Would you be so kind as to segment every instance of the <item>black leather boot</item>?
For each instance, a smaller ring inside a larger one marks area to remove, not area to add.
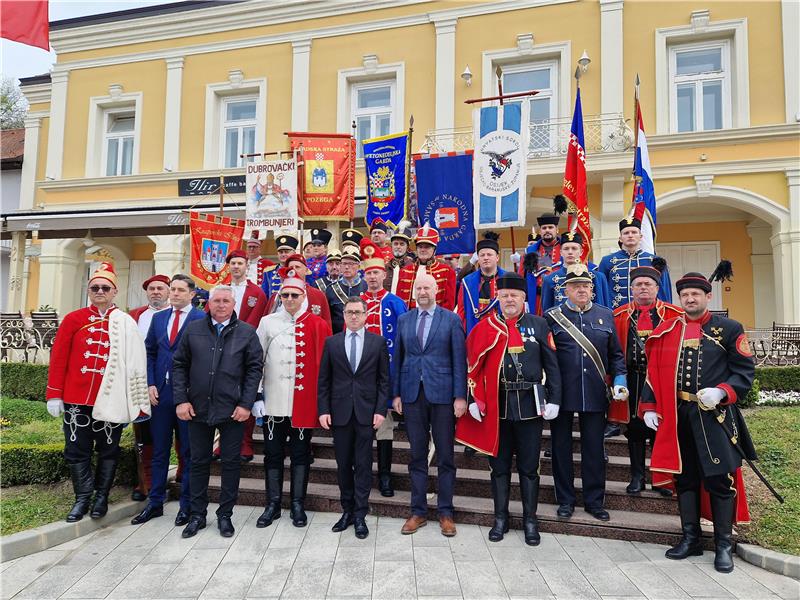
[[[534,546],[539,545],[541,540],[538,528],[538,520],[536,515],[538,506],[539,476],[528,477],[520,474],[520,486],[523,509],[523,526],[525,542],[527,545]]]
[[[496,542],[501,541],[509,530],[509,513],[508,513],[510,489],[510,475],[495,475],[493,472],[490,479],[494,504],[494,524],[488,534],[489,541]]]
[[[304,509],[304,502],[306,495],[309,471],[309,466],[305,465],[291,465],[291,481],[290,490],[291,500],[290,515],[292,520],[292,524],[296,527],[305,527],[307,524],[307,516]]]
[[[80,463],[68,464],[75,494],[75,502],[68,514],[66,518],[66,522],[76,522],[82,519],[89,510],[90,503],[94,485],[90,461],[85,461]]]
[[[394,497],[394,492],[391,481],[392,450],[393,444],[392,440],[381,440],[377,442],[378,469],[379,489],[381,495],[385,497]]]
[[[733,548],[732,537],[732,525],[736,501],[735,496],[728,498],[721,498],[711,494],[710,500],[713,519],[715,550],[714,569],[722,573],[729,573],[733,571],[734,567],[732,555]]]
[[[108,512],[108,498],[110,490],[113,484],[117,465],[117,459],[98,460],[95,478],[95,496],[91,506],[90,517],[94,519],[102,518]]]
[[[645,488],[645,453],[646,449],[643,441],[628,440],[629,457],[630,461],[631,480],[626,489],[627,494],[640,494]]]
[[[256,524],[257,528],[264,528],[272,524],[272,522],[281,517],[281,503],[283,480],[283,467],[279,469],[266,469],[265,478],[265,483],[267,499],[267,504],[265,510],[258,519]]]
[[[675,546],[666,551],[665,556],[670,559],[681,560],[691,556],[699,556],[703,554],[700,523],[700,515],[699,490],[691,490],[678,493],[678,502],[683,536],[680,542]]]

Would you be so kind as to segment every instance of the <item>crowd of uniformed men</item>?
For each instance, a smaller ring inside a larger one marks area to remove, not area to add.
[[[311,440],[316,427],[332,430],[343,514],[332,530],[341,532],[353,524],[356,537],[367,537],[366,513],[372,480],[373,438],[377,441],[378,490],[392,497],[392,432],[402,418],[410,444],[411,508],[401,533],[411,534],[427,523],[429,446],[433,440],[437,467],[437,512],[442,535],[455,536],[453,494],[456,476],[455,443],[488,456],[495,516],[488,539],[498,542],[508,530],[512,459],[516,454],[525,542],[537,546],[540,451],[551,453],[558,518],[569,520],[579,499],[574,486],[573,425],[578,422],[583,510],[606,522],[604,439],[620,425],[628,441],[631,474],[628,494],[644,491],[646,445],[651,445],[652,486],[663,495],[677,494],[683,537],[666,555],[677,560],[701,553],[700,506],[714,522],[715,568],[732,571],[731,524],[748,518],[738,454],[717,421],[728,423],[748,457],[756,455],[735,401],[751,387],[755,366],[741,324],[709,312],[712,278],[689,272],[676,282],[680,306],[671,304],[672,287],[665,261],[641,249],[641,223],[631,217],[620,222],[620,250],[594,263],[582,263],[580,234],[558,232],[559,214],[544,214],[523,255],[513,254],[514,271],[501,270],[498,236],[487,232],[462,268],[457,256],[436,257],[439,233],[427,224],[415,230],[373,222],[367,238],[355,229],[343,230],[338,249],[329,248],[331,232],[314,228],[304,249],[297,235],[277,235],[277,264],[263,257],[257,235],[227,256],[231,283],[212,288],[202,311],[192,277],[155,275],[143,283],[149,304],[125,314],[113,305],[117,289],[113,266],[105,263],[89,278],[89,306],[64,316],[52,350],[47,395],[49,411],[64,421],[65,451],[77,499],[66,521],[103,517],[116,468],[122,426],[134,422],[140,476],[133,498],[149,502],[131,522],[138,525],[163,514],[171,449],[175,446],[179,457],[180,507],[175,522],[189,538],[205,527],[211,461],[221,460],[217,526],[222,536],[234,535],[231,517],[238,493],[241,462],[252,460],[254,426],[263,428],[266,505],[256,527],[268,527],[281,516],[285,458],[288,453],[290,517],[296,527],[306,526],[305,500],[312,457]],[[544,421],[549,421],[551,447],[542,448]]]

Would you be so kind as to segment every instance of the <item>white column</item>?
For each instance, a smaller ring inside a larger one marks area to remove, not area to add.
[[[783,323],[792,324],[800,324],[800,259],[800,169],[791,169],[786,171],[787,183],[789,190],[789,204],[790,214],[788,219],[781,222],[775,228],[776,232],[771,239],[774,252],[775,274],[777,305],[777,320]]]
[[[434,21],[436,36],[435,92],[435,129],[454,129],[455,89],[455,37],[457,17]]]
[[[786,122],[791,123],[800,121],[800,72],[798,68],[800,61],[800,40],[797,29],[800,18],[800,2],[796,0],[781,0],[782,12],[782,29],[785,100]]]
[[[311,39],[292,41],[293,57],[292,86],[292,101],[291,126],[293,131],[308,131],[310,82],[310,63]]]
[[[69,71],[55,69],[51,75],[51,91],[50,114],[47,155],[47,161],[45,174],[47,179],[56,180],[61,179],[63,162],[63,145],[66,117],[67,88]]]
[[[154,272],[158,274],[164,274],[170,276],[179,273],[189,274],[188,269],[188,255],[185,250],[187,235],[180,234],[178,235],[158,235],[148,236],[150,240],[154,242],[156,246],[156,250],[153,254],[154,268]]]
[[[25,136],[24,157],[21,175],[19,205],[20,210],[30,210],[34,207],[35,191],[35,181],[38,162],[39,143],[41,123],[41,116],[28,115],[25,119]]]
[[[26,239],[26,232],[21,231],[12,233],[8,278],[6,283],[8,291],[8,299],[7,306],[2,309],[11,312],[24,312],[24,287],[25,281],[24,274],[24,270]]]
[[[602,186],[602,206],[600,223],[594,226],[593,247],[593,262],[598,264],[604,255],[618,251],[619,230],[618,225],[624,214],[624,205],[623,198],[625,175],[620,174],[603,175]]]
[[[623,82],[623,8],[624,0],[600,0],[601,22],[601,55],[600,59],[601,93],[601,113],[623,113],[623,91],[628,88],[627,82]],[[606,129],[615,127],[610,124],[604,126],[603,140],[612,132]]]
[[[182,89],[182,78],[184,63],[184,57],[166,58],[167,76],[166,89],[163,170],[169,172],[179,172],[181,103]]]
[[[48,305],[54,307],[60,316],[87,304],[85,299],[80,298],[81,288],[82,269],[85,263],[85,248],[80,239],[44,239],[41,245],[39,283],[39,292],[38,305]]]
[[[747,232],[751,239],[751,263],[753,267],[753,286],[755,317],[755,328],[769,328],[776,319],[775,284],[773,258],[773,250],[770,240],[772,229],[765,221],[757,221],[747,226]]]

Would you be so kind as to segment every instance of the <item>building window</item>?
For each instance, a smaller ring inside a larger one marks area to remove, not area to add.
[[[105,111],[105,140],[104,145],[105,159],[105,176],[130,175],[133,171],[133,166],[135,131],[135,113],[127,111],[122,112],[112,111]]]
[[[357,83],[352,85],[351,105],[352,119],[356,125],[357,157],[363,159],[363,151],[362,142],[367,139],[392,134],[395,105],[395,82],[383,82]]]
[[[251,162],[254,157],[249,157],[245,160],[239,156],[255,153],[256,128],[257,124],[257,97],[233,97],[224,99],[221,105],[222,114],[220,120],[222,127],[221,136],[222,164],[224,168],[233,168],[243,166],[244,162]]]
[[[671,47],[670,57],[672,130],[678,132],[707,131],[731,127],[731,77],[729,45],[726,40],[718,43],[684,45]]]
[[[558,65],[557,61],[541,62],[503,66],[503,93],[507,94],[535,90],[540,93],[528,100],[530,107],[530,149],[534,151],[538,149],[549,149],[552,145],[555,128],[549,126],[549,121],[558,118]]]

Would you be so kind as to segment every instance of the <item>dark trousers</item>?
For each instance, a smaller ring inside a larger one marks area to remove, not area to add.
[[[603,507],[606,476],[606,465],[604,459],[604,432],[606,417],[604,412],[578,412],[579,420],[581,451],[581,469],[584,507],[593,509]],[[556,500],[560,504],[576,505],[576,498],[574,483],[574,472],[572,456],[572,434],[574,413],[570,411],[562,411],[550,424],[552,443],[552,458]]]
[[[645,444],[647,440],[652,444],[655,438],[656,432],[645,425],[644,421],[638,417],[638,406],[639,400],[642,394],[646,379],[646,374],[637,372],[631,365],[628,365],[628,380],[630,392],[630,396],[628,400],[630,420],[626,427],[625,435],[627,439],[633,442]]]
[[[433,440],[437,459],[438,481],[437,489],[438,501],[438,513],[440,517],[453,515],[453,495],[456,472],[454,457],[454,438],[455,420],[453,404],[432,404],[427,401],[421,384],[420,391],[415,402],[402,404],[411,451],[411,460],[408,467],[411,480],[411,505],[412,515],[427,516],[428,458],[430,436]]]
[[[372,481],[372,444],[374,431],[371,425],[360,425],[353,414],[347,425],[332,427],[335,454],[337,465],[337,479],[340,491],[340,499],[343,511],[353,513],[355,518],[365,518],[368,511],[368,502]]]
[[[698,455],[698,450],[688,415],[692,411],[698,410],[692,403],[680,402],[678,409],[678,437],[682,466],[682,473],[675,475],[676,489],[678,494],[688,491],[695,491],[699,493],[701,482],[711,497],[718,497],[722,499],[729,499],[734,497],[736,493],[734,485],[735,481],[732,474],[722,474],[710,476],[705,476],[702,471]]]
[[[217,516],[231,516],[238,496],[240,476],[240,449],[245,423],[230,420],[214,425],[192,420],[187,422],[190,448],[192,458],[190,478],[191,506],[191,516],[206,517],[208,501],[208,487],[215,429],[220,431],[221,467],[221,486],[219,506],[216,512]]]
[[[310,465],[310,452],[313,429],[300,429],[291,427],[291,417],[268,417],[263,421],[264,441],[265,469],[283,469],[286,448],[288,449],[292,466],[305,466]]]
[[[188,421],[183,421],[177,418],[171,388],[164,388],[160,393],[158,406],[152,406],[152,414],[149,423],[153,449],[152,462],[151,488],[149,494],[149,504],[157,507],[164,504],[166,497],[166,486],[174,431],[180,443],[179,447],[180,457],[186,467],[181,479],[180,509],[188,512],[190,508],[190,481],[191,473],[189,433]]]
[[[120,452],[119,443],[124,425],[96,420],[92,417],[92,406],[65,404],[65,412],[63,416],[63,430],[65,438],[64,459],[69,464],[76,464],[91,460],[93,451],[97,453],[98,460],[116,460]]]
[[[505,419],[499,419],[499,443],[497,457],[489,457],[489,462],[492,472],[492,477],[511,476],[512,458],[516,453],[517,461],[517,470],[520,476],[534,477],[539,478],[539,462],[543,424],[543,419],[538,418],[518,421],[512,421]]]

